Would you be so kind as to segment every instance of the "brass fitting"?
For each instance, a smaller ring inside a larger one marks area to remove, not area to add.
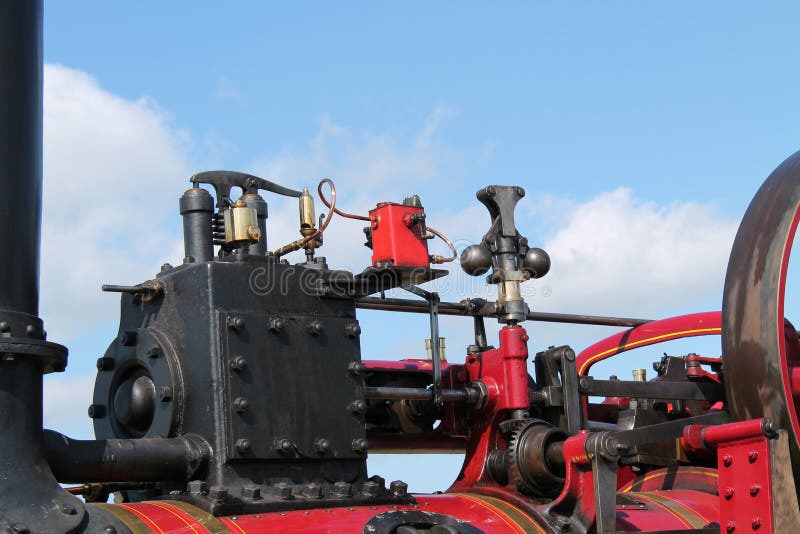
[[[257,209],[248,207],[244,201],[240,199],[233,203],[230,208],[224,211],[225,241],[228,244],[235,244],[254,243],[259,241],[260,237],[260,231],[258,226],[257,213]]]

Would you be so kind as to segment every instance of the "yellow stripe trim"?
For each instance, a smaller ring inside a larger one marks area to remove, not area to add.
[[[674,332],[631,342],[602,352],[595,355],[586,360],[578,371],[579,375],[583,373],[585,369],[599,359],[611,354],[616,354],[637,347],[635,346],[650,344],[657,341],[666,340],[673,337],[686,337],[695,334],[710,334],[721,333],[721,327],[698,329]]]
[[[669,474],[674,474],[674,472],[664,471],[658,471],[660,472],[651,473],[644,476],[644,478],[639,479],[635,479],[618,490],[621,493],[631,492],[634,484],[640,484],[658,478],[665,477]],[[693,469],[680,467],[680,473],[685,474],[696,474],[713,478],[718,478],[718,473],[717,472],[704,469]]]
[[[122,523],[134,534],[152,534],[152,530],[136,515],[122,507],[122,506],[103,503],[97,503],[92,505],[100,508],[107,513],[113,516]]]
[[[230,533],[230,529],[227,528],[224,523],[214,516],[207,512],[188,503],[181,501],[169,501],[169,505],[182,511],[193,518],[204,528],[211,534],[225,534]]]
[[[184,517],[179,514],[173,509],[161,503],[152,501],[148,501],[146,504],[152,505],[167,512],[181,521],[192,530],[192,532],[196,534],[200,534],[194,527],[192,524],[187,521]]]
[[[456,495],[484,506],[491,510],[516,531],[520,528],[526,534],[545,534],[545,530],[534,522],[525,512],[512,504],[502,500],[484,495],[476,494],[455,493],[451,495]],[[519,515],[519,521],[516,521],[509,513],[510,510],[515,515]],[[520,524],[520,522],[525,522],[535,530]],[[508,518],[513,523],[508,523],[504,518]]]

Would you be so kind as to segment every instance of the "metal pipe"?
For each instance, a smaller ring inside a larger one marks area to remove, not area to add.
[[[0,0],[0,230],[0,355],[0,474],[0,532],[74,532],[85,518],[85,508],[80,500],[62,490],[51,473],[42,451],[42,421],[43,373],[63,369],[66,364],[66,348],[46,342],[42,322],[38,317],[42,168],[42,0]]]
[[[652,321],[648,319],[624,318],[601,316],[568,314],[545,312],[527,312],[526,320],[541,322],[549,322],[620,327],[635,327]],[[395,311],[413,313],[429,313],[429,307],[426,302],[407,299],[366,297],[356,300],[356,307],[362,309],[385,311]],[[438,306],[439,315],[458,316],[472,316],[497,317],[496,305],[491,302],[477,308],[469,303],[461,302],[441,302]]]
[[[51,430],[44,430],[44,448],[46,457],[57,480],[62,483],[107,482],[150,482],[167,480],[188,481],[198,471],[204,468],[210,454],[210,447],[201,437],[191,435],[169,438],[114,439],[106,440],[75,440]]]
[[[184,243],[185,255],[190,262],[201,262],[210,261],[213,257],[212,224],[212,217],[214,209],[213,199],[207,191],[199,187],[187,189],[179,201],[180,213],[183,219]]]
[[[366,387],[364,390],[364,395],[366,399],[395,400],[434,400],[434,392],[432,389],[420,388],[390,387]],[[472,402],[476,400],[479,394],[477,390],[461,389],[443,389],[439,391],[439,398],[444,402]]]
[[[34,317],[38,316],[39,261],[42,175],[42,56],[41,1],[20,1],[5,0],[0,3],[0,131],[0,229],[0,250],[3,256],[0,271],[0,320],[10,321],[4,315],[26,314]]]

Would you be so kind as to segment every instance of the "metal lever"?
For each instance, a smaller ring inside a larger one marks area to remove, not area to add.
[[[434,405],[440,406],[444,403],[441,394],[442,387],[440,343],[438,317],[438,306],[440,299],[438,293],[426,291],[416,286],[402,286],[402,288],[425,299],[429,304],[430,330],[433,376],[433,399]]]
[[[269,191],[280,195],[298,198],[303,194],[301,192],[281,186],[270,181],[248,174],[235,171],[227,171],[217,170],[198,173],[192,176],[190,180],[197,188],[200,183],[211,184],[215,189],[218,209],[224,207],[224,202],[230,199],[230,191],[232,187],[240,187],[245,195],[257,195],[259,190]]]

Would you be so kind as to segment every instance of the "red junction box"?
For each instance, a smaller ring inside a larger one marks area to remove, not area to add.
[[[430,264],[426,235],[425,216],[423,207],[412,206],[391,202],[378,203],[376,208],[369,212],[369,217],[371,224],[373,253],[372,258],[373,266],[380,267],[389,266],[419,268],[429,268]]]

